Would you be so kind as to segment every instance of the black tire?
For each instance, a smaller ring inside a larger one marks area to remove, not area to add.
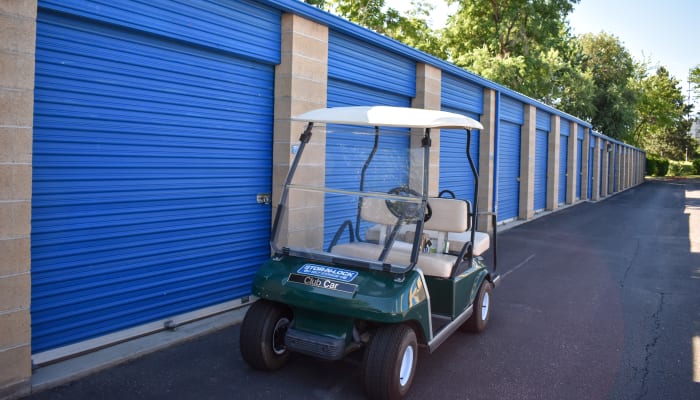
[[[281,368],[288,360],[290,353],[284,345],[284,335],[292,320],[292,313],[288,308],[280,304],[264,300],[258,300],[251,306],[247,312],[240,329],[240,351],[243,358],[251,367],[258,370],[271,371]]]
[[[377,330],[365,352],[363,371],[363,381],[366,395],[371,399],[391,400],[403,398],[409,390],[415,375],[418,352],[418,345],[415,331],[406,325],[384,325]]]
[[[463,331],[475,333],[481,333],[486,329],[491,313],[491,292],[492,286],[490,282],[486,280],[484,280],[473,303],[473,315],[459,328]]]

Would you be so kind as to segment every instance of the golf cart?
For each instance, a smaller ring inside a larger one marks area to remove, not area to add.
[[[491,246],[489,234],[476,231],[477,208],[468,201],[455,198],[453,191],[445,190],[435,197],[429,196],[431,129],[458,129],[467,136],[466,160],[473,176],[474,194],[478,187],[478,174],[470,153],[471,129],[483,129],[479,122],[459,114],[419,109],[377,106],[318,109],[298,116],[294,120],[307,122],[284,185],[274,220],[271,239],[273,257],[261,266],[254,279],[252,293],[259,298],[249,309],[241,326],[240,351],[245,361],[256,370],[275,370],[283,366],[293,351],[327,360],[339,360],[355,350],[364,349],[363,384],[368,398],[395,399],[403,397],[411,386],[415,373],[419,345],[433,351],[458,329],[479,332],[485,330],[490,315],[491,291],[498,281],[495,271],[495,232],[493,253],[494,269],[489,271],[481,256]]]

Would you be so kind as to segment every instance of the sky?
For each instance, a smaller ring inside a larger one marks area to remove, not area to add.
[[[674,77],[680,81],[685,97],[689,86],[687,82],[689,69],[700,64],[700,0],[581,0],[575,7],[573,13],[569,15],[569,24],[575,34],[604,32],[617,36],[634,58],[638,61],[648,60],[654,69],[660,65],[666,67]],[[443,26],[450,11],[444,0],[428,0],[437,7],[431,14],[431,22],[435,28]],[[410,9],[410,0],[385,0],[388,6],[401,10]],[[452,10],[457,8],[453,5]]]

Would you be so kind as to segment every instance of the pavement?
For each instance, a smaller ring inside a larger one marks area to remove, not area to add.
[[[417,375],[407,399],[700,399],[700,180],[652,181],[596,203],[585,202],[508,229],[499,236],[499,271],[504,279],[492,295],[492,314],[487,330],[479,335],[456,332],[435,353],[419,352]],[[199,328],[181,327],[187,339],[153,352],[142,351],[136,359],[124,355],[122,362],[57,387],[52,387],[45,368],[36,371],[35,391],[28,399],[314,399],[363,399],[360,377],[361,353],[337,362],[326,362],[295,354],[284,369],[270,374],[249,369],[238,352],[240,313]],[[55,364],[52,373],[60,373],[64,366]],[[73,368],[80,367],[81,361],[73,360]],[[88,374],[86,368],[74,376]]]

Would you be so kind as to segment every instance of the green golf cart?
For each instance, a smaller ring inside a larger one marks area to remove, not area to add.
[[[457,199],[452,191],[444,190],[437,196],[429,196],[431,129],[455,130],[466,136],[465,162],[472,174],[473,194],[478,191],[478,173],[469,152],[472,129],[484,129],[480,123],[468,117],[448,112],[396,107],[376,106],[372,107],[340,107],[314,110],[293,118],[307,123],[289,170],[275,215],[271,238],[272,258],[261,266],[253,281],[252,293],[259,298],[249,309],[241,326],[240,349],[243,358],[252,368],[271,371],[282,367],[293,351],[326,360],[339,360],[354,351],[364,349],[362,374],[365,393],[372,399],[399,399],[407,393],[415,375],[419,344],[432,353],[456,330],[480,332],[486,328],[490,316],[492,288],[497,285],[495,236],[476,231],[477,207],[467,200]],[[487,269],[482,256],[493,242],[493,269]],[[496,219],[494,213],[483,213],[492,218],[494,230]]]

